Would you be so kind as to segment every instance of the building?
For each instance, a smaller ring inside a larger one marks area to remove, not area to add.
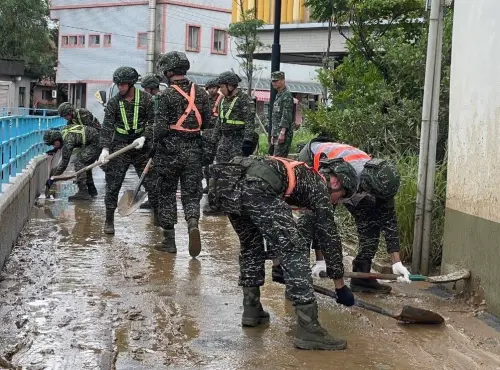
[[[18,114],[23,110],[18,108],[29,108],[30,104],[30,93],[32,84],[36,81],[36,77],[25,74],[24,61],[5,59],[0,59],[0,116],[7,115]]]
[[[497,19],[500,12],[500,2],[481,0],[474,1],[456,0],[454,6],[454,25],[475,25],[470,28],[457,26],[453,27],[450,93],[450,120],[448,150],[447,196],[442,271],[448,272],[457,266],[471,269],[472,281],[470,288],[477,289],[485,299],[489,311],[500,316],[500,286],[497,275],[500,264],[500,194],[498,186],[500,179],[500,147],[498,143],[500,139],[500,76],[498,72],[497,55],[500,59],[500,36]],[[471,64],[470,55],[482,56],[479,64]]]
[[[41,109],[57,109],[57,85],[53,82],[49,80],[45,79],[34,84],[33,90],[33,107]]]
[[[51,5],[51,19],[59,22],[59,42],[57,76],[57,84],[68,84],[68,100],[79,107],[85,107],[93,112],[99,118],[103,118],[103,108],[94,97],[95,92],[103,90],[108,91],[112,83],[112,75],[115,69],[122,65],[134,66],[141,75],[147,72],[146,60],[149,16],[148,1],[84,0],[52,0]],[[155,55],[174,50],[186,52],[192,66],[187,76],[195,82],[201,84],[227,70],[239,71],[239,64],[232,52],[233,48],[226,31],[232,17],[231,0],[156,0]],[[283,65],[283,69],[293,80],[297,80],[298,90],[320,93],[319,85],[310,82],[315,76],[315,69],[310,67]],[[269,75],[270,69],[269,62],[259,62],[262,69],[259,88],[269,91],[270,85]]]

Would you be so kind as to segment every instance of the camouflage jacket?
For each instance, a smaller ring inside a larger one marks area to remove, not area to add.
[[[211,117],[210,124],[208,128],[215,128],[218,120],[219,114],[219,106],[223,96],[220,94],[218,94],[213,97],[209,96],[209,98]]]
[[[84,108],[79,108],[75,110],[75,117],[67,124],[77,125],[79,124],[88,126],[93,127],[99,130],[101,129],[101,125],[98,119],[88,110]]]
[[[200,135],[200,132],[183,132],[170,129],[170,125],[175,125],[179,119],[184,113],[188,105],[188,100],[171,86],[157,95],[157,106],[155,115],[154,136],[154,145],[158,144],[165,135],[178,135],[184,137],[192,137]],[[172,82],[178,86],[189,96],[192,84],[195,86],[195,105],[201,116],[201,130],[205,129],[209,126],[210,120],[210,107],[208,95],[205,90],[187,79],[183,79]],[[182,125],[183,128],[193,129],[199,126],[194,111],[191,111]]]
[[[77,148],[81,148],[87,146],[99,146],[99,131],[93,127],[82,125],[68,125],[61,130],[63,138],[62,155],[61,160],[57,167],[51,171],[52,176],[57,176],[63,173],[66,169],[69,163],[73,150]]]
[[[110,149],[113,140],[127,141],[130,142],[139,137],[146,136],[146,146],[152,140],[153,136],[154,110],[154,104],[152,96],[145,91],[139,90],[138,115],[137,130],[135,134],[127,135],[120,134],[117,130],[124,127],[124,123],[121,115],[120,102],[123,102],[125,113],[129,127],[133,128],[134,110],[134,104],[135,98],[130,101],[125,100],[119,93],[110,99],[105,108],[105,115],[100,136],[100,143],[101,147]]]
[[[222,99],[219,105],[219,115],[217,123],[215,136],[219,137],[222,133],[234,131],[242,131],[245,138],[252,138],[252,132],[255,131],[255,105],[252,99],[241,90],[239,90],[233,97],[226,97]],[[229,121],[244,122],[239,124],[230,123]]]
[[[272,114],[272,136],[278,137],[282,128],[286,128],[286,134],[289,135],[293,134],[293,105],[294,107],[293,96],[286,86],[282,91],[278,92],[278,93],[274,102]]]

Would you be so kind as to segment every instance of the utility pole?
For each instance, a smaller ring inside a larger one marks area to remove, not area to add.
[[[427,276],[429,272],[429,261],[432,221],[432,211],[436,163],[436,152],[438,128],[440,84],[441,76],[442,42],[444,23],[444,0],[427,0],[427,8],[430,3],[430,11],[425,80],[422,114],[419,163],[414,235],[412,253],[412,273],[420,273]]]
[[[280,35],[281,13],[281,0],[274,0],[274,28],[272,49],[271,58],[271,73],[280,70]],[[271,81],[270,91],[269,112],[268,137],[269,144],[271,139],[272,125],[272,118],[273,106],[276,96],[277,92],[273,89]]]
[[[156,6],[157,0],[149,0],[148,10],[148,28],[147,51],[146,59],[147,67],[147,73],[153,73],[154,71],[155,44],[156,20]]]

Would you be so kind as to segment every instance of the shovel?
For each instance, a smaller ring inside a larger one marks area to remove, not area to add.
[[[470,270],[462,269],[445,275],[427,277],[422,275],[410,274],[408,278],[412,281],[423,281],[433,283],[447,283],[470,278]],[[343,277],[350,278],[372,279],[393,280],[398,280],[396,279],[402,275],[390,274],[368,273],[356,272],[345,272]]]
[[[139,180],[138,184],[134,190],[126,190],[123,194],[118,203],[118,213],[123,217],[127,216],[131,214],[136,211],[143,202],[147,196],[147,192],[140,191],[140,188],[151,166],[152,162],[152,158],[150,158],[147,163]]]
[[[438,314],[431,311],[417,308],[410,306],[405,306],[400,310],[394,311],[365,302],[356,298],[355,301],[355,305],[361,308],[381,314],[392,318],[398,321],[410,324],[422,324],[439,325],[444,323],[444,318]],[[337,297],[335,292],[326,288],[313,284],[314,291],[316,292],[330,297],[336,299]]]

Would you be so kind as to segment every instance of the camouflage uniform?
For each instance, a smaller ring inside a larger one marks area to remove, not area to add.
[[[278,92],[273,106],[272,117],[272,135],[274,144],[273,147],[273,155],[283,157],[288,157],[289,152],[293,137],[293,109],[294,105],[293,96],[286,86],[285,86],[283,90]],[[284,72],[277,71],[272,73],[271,77],[273,81],[280,80],[285,78]],[[286,128],[285,140],[282,144],[278,144],[278,138],[282,128]]]
[[[73,168],[77,171],[95,162],[98,158],[101,149],[99,145],[99,131],[93,127],[81,125],[68,125],[60,131],[56,130],[52,130],[45,133],[44,138],[44,142],[48,145],[53,145],[55,141],[61,141],[62,145],[62,156],[61,161],[58,165],[50,171],[50,176],[57,176],[62,174],[66,169],[68,165],[74,149],[78,148],[82,149],[77,153]],[[92,170],[81,173],[77,176],[76,181],[79,190],[77,194],[69,198],[70,200],[83,199],[90,199],[90,196],[97,197],[97,190],[94,184],[92,174]]]
[[[211,165],[211,180],[209,192],[209,200],[213,208],[227,212],[232,225],[240,240],[240,274],[239,285],[243,287],[244,301],[243,325],[254,326],[269,319],[267,313],[263,310],[259,300],[260,294],[259,287],[264,284],[265,273],[264,264],[265,260],[264,239],[279,247],[278,254],[283,264],[286,285],[299,315],[299,330],[304,327],[303,317],[309,317],[308,323],[314,322],[320,328],[317,318],[317,312],[309,264],[309,249],[305,241],[298,231],[292,213],[291,205],[312,209],[317,225],[316,234],[325,255],[328,275],[333,279],[343,278],[343,268],[341,243],[336,228],[333,209],[326,184],[318,174],[302,164],[296,163],[292,170],[295,176],[295,186],[290,189],[288,170],[281,161],[271,157],[262,158],[254,157],[235,157],[230,164]],[[322,328],[322,333],[318,341],[329,342],[331,338]],[[299,333],[297,337],[300,342]]]
[[[353,263],[353,271],[370,272],[371,264],[379,246],[380,234],[384,234],[388,254],[400,251],[398,224],[394,201],[394,197],[397,193],[399,186],[399,175],[396,168],[390,163],[384,160],[372,159],[365,153],[358,149],[337,143],[320,143],[313,140],[304,147],[299,155],[299,159],[311,165],[315,154],[320,150],[328,151],[337,146],[337,152],[334,158],[356,158],[351,162],[356,170],[358,187],[356,193],[348,199],[344,199],[339,202],[344,205],[354,218],[357,227],[359,246],[357,255]],[[379,284],[375,281],[369,281],[362,279],[351,279],[351,287],[355,290],[386,292],[390,291],[390,287]],[[302,231],[314,230],[314,221],[308,214],[303,214],[298,222]],[[313,239],[313,248],[318,249],[318,242]]]
[[[158,95],[158,104],[156,115],[154,134],[154,142],[156,150],[153,164],[158,176],[157,190],[159,199],[159,224],[165,230],[164,249],[174,254],[177,250],[175,245],[174,226],[177,222],[177,210],[176,193],[179,180],[181,185],[181,200],[190,235],[189,250],[192,256],[198,255],[201,247],[199,239],[198,222],[200,215],[200,201],[202,197],[202,145],[201,130],[208,126],[210,119],[210,108],[207,93],[200,87],[185,78],[170,81],[170,86]],[[185,54],[180,52],[168,52],[158,62],[159,68],[166,77],[169,72],[179,76],[184,76],[189,69],[190,64]],[[194,108],[190,109],[187,98],[191,97],[194,92]],[[177,89],[181,90],[186,96],[182,95]]]
[[[106,105],[104,119],[100,137],[100,147],[109,148],[109,152],[112,153],[130,144],[136,139],[142,136],[146,136],[146,142],[142,149],[133,149],[109,161],[103,168],[105,172],[106,188],[105,203],[107,214],[113,214],[117,206],[118,196],[129,166],[133,165],[137,174],[141,175],[148,161],[148,157],[151,146],[153,135],[154,109],[152,95],[138,89],[134,89],[134,98],[129,102],[120,94],[115,95]],[[129,67],[120,67],[114,73],[114,83],[121,83],[125,77],[131,86],[137,81],[138,75],[134,69]],[[150,197],[154,192],[154,180],[149,173],[145,180],[144,185]],[[134,113],[137,108],[137,122],[134,121]],[[126,125],[122,116],[122,110],[126,118]],[[155,200],[149,198],[150,202],[155,206]],[[129,129],[125,130],[127,125]]]
[[[209,170],[208,165],[212,164],[215,153],[206,153],[211,150],[214,151],[217,147],[218,138],[215,135],[215,128],[218,120],[219,114],[219,106],[222,96],[219,92],[215,97],[209,96],[209,100],[211,116],[210,122],[207,128],[203,132],[203,141],[204,155],[206,158],[204,161],[204,167],[203,172],[208,185],[209,174]],[[217,79],[214,79],[207,82],[205,86],[206,89],[213,87],[218,87]]]
[[[219,117],[214,134],[215,137],[219,139],[217,147],[216,159],[217,163],[228,162],[236,156],[242,156],[243,141],[252,137],[255,130],[255,108],[253,102],[248,95],[239,89],[234,96],[223,98],[220,104],[219,113]],[[241,79],[235,74],[231,72],[224,72],[219,77],[219,85],[225,84],[237,86]]]
[[[83,125],[93,127],[99,130],[101,129],[101,125],[97,119],[91,112],[84,108],[79,108],[75,109],[69,102],[66,102],[61,104],[58,108],[58,112],[61,117],[65,117],[67,115],[72,115],[72,119],[68,121],[68,125]]]

